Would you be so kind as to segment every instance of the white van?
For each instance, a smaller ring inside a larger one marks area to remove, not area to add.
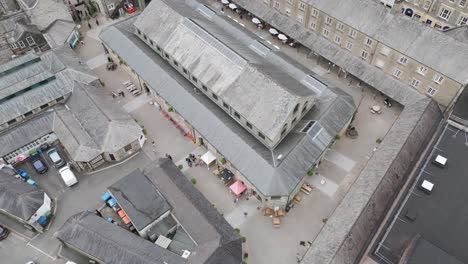
[[[71,170],[69,166],[65,166],[58,170],[65,184],[70,187],[71,186],[77,183],[78,181],[76,177],[72,171]]]

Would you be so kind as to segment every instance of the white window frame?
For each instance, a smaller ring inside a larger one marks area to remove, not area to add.
[[[397,78],[400,78],[402,71],[398,68],[394,68],[392,75]]]
[[[285,13],[287,17],[288,15],[288,18],[291,14],[291,8],[287,7],[286,9],[285,7]]]
[[[430,7],[432,3],[432,1],[428,0],[426,0],[424,3],[423,9],[424,8],[426,10],[428,10]]]
[[[466,2],[468,1],[464,0],[460,0],[458,5],[461,7],[465,7],[466,6]]]
[[[348,36],[349,36],[354,39],[355,39],[357,35],[357,31],[353,29],[350,29],[349,34],[348,32]]]
[[[35,45],[36,44],[33,37],[32,36],[28,36],[27,38],[26,36],[26,40],[29,46]]]
[[[25,48],[26,46],[23,41],[18,41],[18,46],[19,44],[20,48]]]
[[[368,58],[369,54],[366,50],[361,50],[361,58],[366,59]]]
[[[311,12],[311,16],[315,18],[318,17],[319,13],[320,12],[316,9],[313,9]]]
[[[437,93],[437,89],[431,87],[427,87],[429,88],[427,89],[426,94],[430,96],[431,97],[432,97]]]
[[[114,3],[110,3],[107,5],[107,9],[110,10],[114,10],[115,8],[115,4]]]
[[[366,38],[366,39],[364,43],[366,46],[372,47],[373,41],[371,38],[367,37]]]
[[[415,88],[417,88],[421,82],[421,81],[417,79],[413,79],[411,83],[411,86]]]
[[[398,63],[403,64],[401,65],[406,65],[408,62],[408,58],[405,56],[401,56],[398,61]]]
[[[439,74],[435,74],[433,78],[433,81],[438,84],[439,84],[439,85],[443,83],[444,79],[445,79],[444,76],[443,76]]]
[[[439,11],[439,17],[444,20],[448,21],[449,20],[452,13],[453,13],[453,9],[447,7],[442,5]]]
[[[353,43],[349,41],[347,41],[346,44],[346,49],[350,51],[352,51],[353,47]]]
[[[418,67],[417,72],[419,74],[423,76],[425,76],[428,70],[428,68],[424,66],[423,67],[422,65]]]
[[[461,13],[458,19],[457,25],[460,26],[462,26],[468,24],[468,15],[463,13]]]
[[[16,49],[18,47],[16,43],[14,42],[15,43],[11,43],[10,46],[12,49]]]
[[[333,19],[329,16],[327,16],[325,22],[326,25],[331,25],[333,23]]]
[[[335,35],[334,42],[339,45],[341,44],[341,39],[342,39],[340,35],[336,34]]]
[[[316,30],[316,25],[315,21],[311,21],[309,25],[309,29],[310,28],[314,30]]]
[[[303,2],[299,2],[298,5],[298,9],[304,11],[305,11],[306,7],[306,4]]]
[[[344,30],[344,24],[340,22],[337,22],[336,27],[337,30],[343,32]]]
[[[298,14],[296,18],[297,21],[302,24],[304,20],[303,17],[303,15],[302,14]]]
[[[328,38],[329,34],[329,30],[325,28],[323,28],[322,31],[322,35]]]

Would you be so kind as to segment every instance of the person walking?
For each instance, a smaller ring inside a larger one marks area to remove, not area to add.
[[[97,26],[99,26],[99,22],[97,18],[95,20]]]
[[[89,22],[88,20],[88,25],[89,29],[92,29],[92,27],[90,23]]]

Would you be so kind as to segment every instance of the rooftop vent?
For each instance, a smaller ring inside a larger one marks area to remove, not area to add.
[[[432,192],[434,185],[434,184],[427,180],[423,180],[422,184],[420,185],[420,189],[425,192],[429,194]]]
[[[320,95],[322,91],[323,91],[328,87],[324,83],[320,81],[311,75],[306,75],[301,82],[304,85],[312,89],[318,94]]]
[[[167,249],[170,244],[172,241],[172,240],[164,236],[160,235],[156,241],[155,240],[155,244],[165,249]]]
[[[191,252],[187,250],[184,250],[183,255],[182,253],[182,258],[186,259],[190,256]]]
[[[441,167],[441,168],[445,167],[447,160],[448,159],[440,155],[436,155],[438,156],[436,157],[433,163],[437,166]]]

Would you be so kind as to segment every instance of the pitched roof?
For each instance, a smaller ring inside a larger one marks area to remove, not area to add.
[[[298,123],[297,128],[288,134],[285,138],[275,149],[271,150],[264,146],[212,101],[206,97],[195,93],[192,85],[187,79],[174,69],[141,40],[133,34],[134,30],[132,23],[135,19],[128,19],[104,30],[100,36],[104,43],[120,56],[146,83],[174,107],[183,118],[188,122],[229,161],[265,196],[288,195],[292,192],[311,166],[315,164],[324,149],[351,118],[355,110],[355,106],[351,97],[325,84],[313,110],[306,115],[302,120],[315,120],[323,129],[318,131],[323,134],[323,142],[312,140],[313,135],[300,131],[305,124]],[[280,57],[276,57],[281,69],[291,72],[293,77],[301,80],[310,74],[307,70]],[[284,157],[281,161],[276,159],[280,154]]]
[[[26,221],[30,219],[33,214],[43,205],[45,193],[37,187],[29,184],[21,180],[11,176],[9,173],[3,171],[4,167],[0,171],[0,210],[5,211],[8,213]]]
[[[130,219],[135,228],[140,231],[156,220],[172,208],[158,190],[146,176],[137,170],[116,182],[108,188],[109,191],[112,197],[115,198],[119,205]]]
[[[242,260],[242,248],[241,237],[225,219],[202,194],[194,186],[170,159],[160,159],[156,164],[152,164],[145,168],[143,172],[153,183],[164,196],[173,208],[171,212],[191,237],[196,241],[197,245],[194,249],[195,253],[191,255],[188,260],[189,263],[195,263],[216,264],[220,263],[231,264],[239,264]]]
[[[284,71],[274,62],[275,52],[260,42],[246,31],[240,31],[235,24],[219,16],[204,6],[178,0],[169,1],[163,0],[151,2],[135,22],[135,27],[160,47],[201,82],[267,137],[273,140],[279,137],[284,126],[297,104],[307,101],[312,105],[318,93]]]
[[[73,31],[75,29],[76,25],[74,22],[65,20],[57,19],[44,30],[44,36],[46,39],[48,43],[51,48],[55,48],[60,46],[64,44]]]
[[[83,252],[97,259],[101,262],[107,264],[118,264],[122,263],[143,264],[163,264],[167,263],[174,264],[181,264],[186,262],[181,257],[150,242],[120,227],[110,223],[91,212],[85,211],[69,218],[65,223],[54,235],[60,240],[73,248]]]
[[[141,128],[130,115],[115,105],[96,80],[90,69],[80,63],[69,47],[65,46],[43,54],[39,57],[35,55],[26,55],[0,66],[0,99],[19,92],[18,96],[4,102],[0,102],[2,109],[0,113],[0,123],[4,123],[63,96],[66,103],[53,106],[53,112],[41,115],[0,133],[0,142],[5,142],[0,147],[0,154],[5,155],[29,142],[49,133],[54,132],[74,161],[88,162],[104,152],[113,153],[136,140],[141,134]],[[21,91],[26,88],[30,89],[23,93]],[[27,88],[34,86],[34,90]],[[49,80],[42,84],[43,80]]]
[[[373,38],[430,68],[435,70],[462,84],[468,83],[468,72],[459,70],[468,68],[468,43],[459,41],[443,33],[424,26],[404,16],[392,13],[390,10],[376,1],[358,0],[308,0],[307,3],[336,19],[342,21],[353,28]],[[242,0],[238,2],[243,2],[246,0]]]
[[[124,229],[108,223],[103,219],[89,212],[85,212],[70,218],[58,231],[55,236],[65,243],[90,255],[107,264],[119,263],[150,264],[176,263],[237,264],[242,261],[242,245],[240,236],[226,221],[211,204],[193,185],[177,167],[168,159],[160,159],[158,163],[149,165],[143,172],[135,171],[127,176],[129,181],[136,177],[143,177],[156,187],[162,194],[173,208],[171,212],[186,232],[196,241],[196,245],[187,260],[178,255],[160,247]],[[137,189],[128,189],[127,195],[138,195],[130,192],[142,192]]]

